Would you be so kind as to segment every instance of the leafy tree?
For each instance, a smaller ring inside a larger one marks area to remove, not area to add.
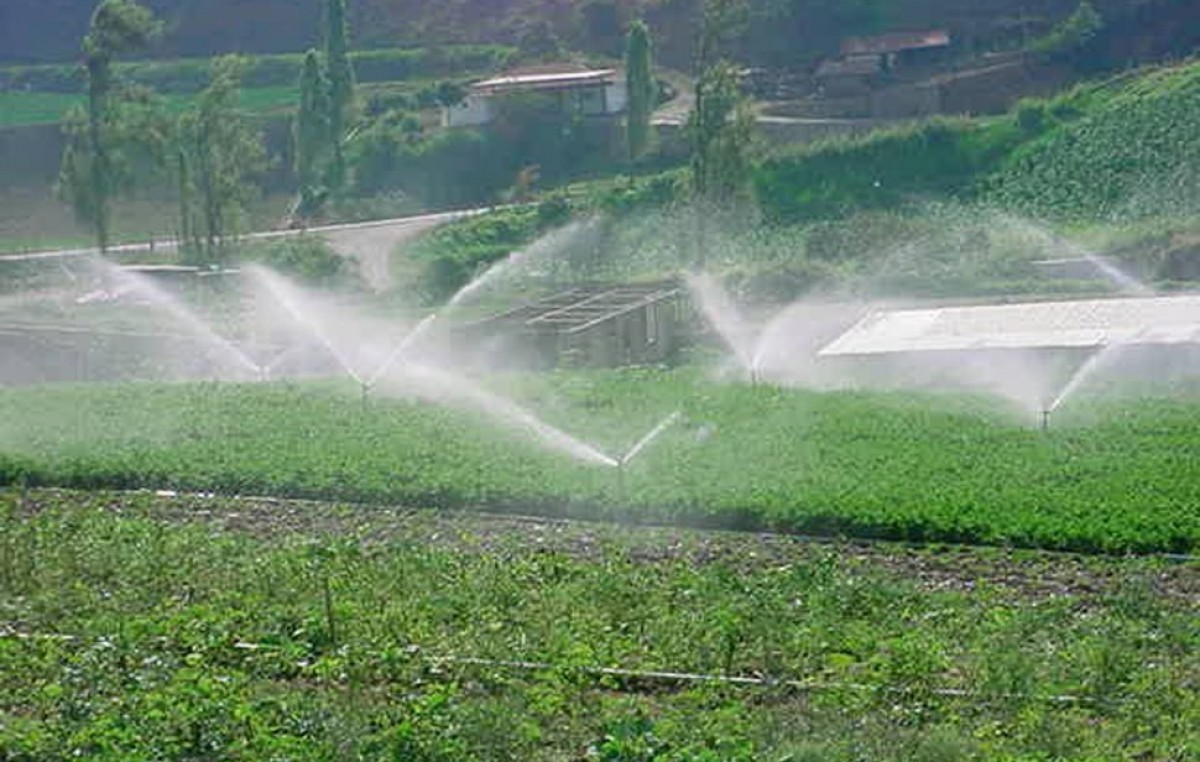
[[[1052,60],[1072,61],[1076,63],[1086,65],[1092,63],[1085,58],[1084,53],[1104,27],[1104,20],[1088,0],[1081,0],[1074,12],[1054,28],[1049,34],[1035,42],[1032,47],[1037,52]]]
[[[562,44],[550,23],[543,18],[523,24],[518,34],[517,43],[521,57],[527,60],[542,61],[554,60],[562,55]]]
[[[749,147],[752,135],[753,121],[739,86],[737,71],[728,57],[746,22],[748,10],[745,0],[706,0],[696,54],[696,81],[694,103],[686,127],[691,146],[690,169],[695,217],[695,265],[703,265],[706,245],[704,219],[715,207],[731,202],[745,190],[749,172]]]
[[[641,20],[635,20],[629,30],[625,60],[628,101],[626,127],[627,142],[630,160],[635,161],[643,155],[648,147],[650,135],[650,118],[656,91],[652,73],[650,36],[646,26]]]
[[[157,33],[159,28],[150,11],[131,0],[104,0],[96,7],[82,45],[88,81],[87,104],[84,110],[77,110],[67,116],[67,139],[60,171],[59,192],[72,206],[80,219],[92,227],[101,253],[107,252],[111,226],[111,204],[114,197],[132,185],[133,174],[129,163],[131,143],[127,126],[122,124],[122,117],[138,110],[124,108],[126,102],[146,101],[146,92],[121,87],[115,80],[112,64],[115,58],[146,46]]]
[[[181,192],[181,215],[184,229],[189,231],[196,255],[203,261],[213,263],[221,258],[224,239],[238,230],[247,204],[257,191],[249,180],[266,169],[267,161],[261,133],[252,129],[238,109],[242,60],[235,55],[216,59],[212,64],[210,85],[198,97],[195,105],[180,116],[177,127],[177,153]]]
[[[354,71],[347,52],[347,33],[345,17],[345,0],[327,0],[327,26],[325,38],[325,53],[328,70],[329,90],[329,121],[331,149],[328,183],[331,188],[340,188],[345,180],[345,162],[343,147],[347,124],[353,112],[354,88]]]
[[[694,72],[697,79],[702,78],[707,70],[719,61],[732,57],[736,45],[746,30],[749,18],[749,6],[746,0],[704,0],[699,38],[696,45]]]
[[[622,42],[620,12],[616,0],[588,0],[579,9],[581,38],[579,41],[581,49],[592,50],[614,55],[620,51]]]
[[[330,107],[330,89],[316,50],[309,50],[305,57],[300,83],[300,102],[294,127],[295,167],[300,183],[300,197],[299,216],[305,218],[311,216],[320,206],[325,195],[324,181],[324,168],[329,158],[331,142]]]
[[[688,121],[687,128],[692,144],[691,170],[694,194],[701,203],[726,203],[733,200],[744,191],[749,174],[749,149],[752,137],[753,120],[739,86],[736,67],[726,61],[719,61],[708,68],[696,87],[696,102]]]

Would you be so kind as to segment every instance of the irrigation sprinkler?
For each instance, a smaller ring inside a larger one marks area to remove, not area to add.
[[[625,459],[619,459],[616,463],[617,492],[619,502],[623,505],[628,504],[628,497],[625,472]]]
[[[367,386],[372,386],[386,373],[390,370],[393,365],[403,357],[411,345],[427,331],[430,325],[437,318],[437,313],[430,313],[405,335],[366,382]]]
[[[675,411],[661,421],[643,437],[639,440],[622,456],[615,459],[614,466],[617,473],[618,493],[622,502],[627,502],[625,469],[626,465],[636,458],[643,450],[657,438],[673,423],[681,416],[681,411]]]
[[[1049,427],[1049,421],[1052,410],[1048,409],[1043,409],[1041,412],[1041,427],[1043,431],[1047,431]]]

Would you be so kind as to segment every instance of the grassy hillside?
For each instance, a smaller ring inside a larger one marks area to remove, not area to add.
[[[977,201],[1038,218],[1090,222],[1162,214],[1164,196],[1182,213],[1194,210],[1188,189],[1200,172],[1200,63],[1192,62],[1157,69],[1131,72],[1102,83],[1084,85],[1049,101],[1024,102],[1008,116],[982,120],[938,120],[914,127],[814,145],[765,159],[755,176],[757,195],[768,217],[781,222],[836,218],[867,209],[894,208],[929,198]]]
[[[1103,85],[1084,87],[1020,116],[1046,123],[1046,128],[1013,151],[998,169],[979,184],[980,194],[987,200],[1024,213],[1069,220],[1117,219],[1195,210],[1200,177],[1200,64],[1193,64],[1126,75]]]

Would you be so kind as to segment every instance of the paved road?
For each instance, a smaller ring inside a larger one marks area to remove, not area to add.
[[[256,232],[242,236],[242,240],[256,240],[280,238],[303,233],[325,235],[336,241],[365,237],[373,241],[387,241],[389,231],[399,240],[417,230],[422,230],[434,225],[487,211],[486,209],[472,209],[363,222],[311,227],[304,229],[290,229]],[[30,261],[98,255],[98,248],[86,247],[15,254],[0,255],[0,261]],[[109,247],[109,254],[120,254],[177,249],[179,241],[174,238],[144,242],[116,245]]]

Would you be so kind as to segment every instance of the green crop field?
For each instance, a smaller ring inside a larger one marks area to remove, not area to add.
[[[1022,759],[1188,759],[1200,752],[1200,636],[1195,626],[1196,567],[1148,560],[1086,559],[980,551],[925,552],[883,547],[824,546],[751,536],[605,527],[279,502],[9,490],[0,494],[0,753],[9,759],[288,759],[722,761]]]
[[[551,424],[617,457],[667,414],[681,409],[683,419],[623,471],[587,464],[533,443],[527,434],[451,408],[375,397],[363,411],[356,386],[310,383],[56,386],[0,390],[0,473],[5,482],[82,487],[161,488],[570,515],[921,540],[945,540],[1098,551],[1194,551],[1200,544],[1200,442],[1195,435],[1196,397],[1078,399],[1057,413],[1048,433],[989,401],[949,396],[849,392],[822,394],[712,383],[693,372],[570,373],[510,381],[507,391]]]
[[[73,107],[84,103],[84,96],[66,93],[0,92],[0,128],[42,124],[52,124],[61,121],[64,114]],[[249,113],[259,115],[294,108],[299,92],[293,87],[244,88],[240,94],[240,106]],[[168,95],[163,97],[166,112],[173,114],[182,112],[194,102],[188,95]]]

